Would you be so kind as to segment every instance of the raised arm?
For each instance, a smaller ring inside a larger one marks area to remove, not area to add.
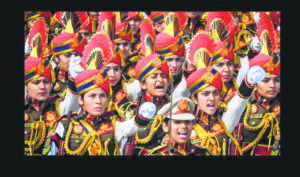
[[[83,71],[84,71],[84,69],[79,63],[81,59],[81,57],[79,56],[72,55],[69,66],[69,78],[67,82],[68,87],[65,99],[59,103],[60,113],[60,115],[64,115],[68,113],[70,111],[78,111],[80,106],[79,105],[77,99],[78,99],[77,90],[76,90],[74,78],[80,73]]]
[[[223,114],[222,119],[227,128],[230,133],[232,132],[239,121],[243,112],[245,109],[248,101],[253,91],[254,87],[257,83],[261,82],[263,78],[264,78],[266,73],[265,72],[260,66],[253,66],[249,71],[240,86],[238,90],[232,99],[229,103],[227,107],[227,111]]]
[[[154,116],[156,112],[156,106],[151,102],[145,102],[139,107],[138,112],[134,118],[130,119],[128,119],[125,121],[124,122],[116,121],[116,134],[117,142],[120,142],[122,139],[134,134],[139,131],[144,130],[144,129],[148,124],[150,121]]]

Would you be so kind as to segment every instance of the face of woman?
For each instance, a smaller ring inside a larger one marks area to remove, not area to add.
[[[152,96],[161,97],[165,95],[168,87],[168,81],[167,77],[164,72],[163,72],[159,69],[153,73],[146,78],[145,81],[140,83],[141,84],[141,88],[145,90],[147,95]]]
[[[167,63],[172,74],[172,76],[175,76],[181,73],[181,70],[180,70],[182,66],[182,59],[176,55],[170,55],[172,56],[165,57],[167,61]]]
[[[91,39],[92,33],[89,31],[85,29],[84,29],[79,32],[78,33],[82,35],[86,40],[87,41]]]
[[[154,23],[154,30],[155,28],[158,32],[162,32],[166,27],[166,23],[164,22],[160,22],[158,23]]]
[[[169,130],[170,127],[164,121],[163,124],[163,128],[164,132],[168,132],[171,131],[171,137],[175,142],[179,144],[183,144],[187,143],[191,134],[192,129],[193,125],[193,122],[190,120],[174,120],[173,118],[171,126],[171,130]]]
[[[116,44],[120,49],[123,53],[126,59],[129,55],[130,51],[131,48],[130,47],[130,41],[124,40],[119,40],[121,41],[117,41]]]
[[[275,97],[278,93],[280,89],[280,76],[273,74],[269,74],[271,75],[265,76],[265,77],[261,82],[257,84],[255,88],[259,93],[259,94],[265,98],[271,99]]]
[[[93,116],[99,116],[103,114],[105,112],[107,103],[108,101],[108,97],[104,90],[102,88],[98,87],[94,89],[89,91],[84,94],[83,98],[83,100],[81,96],[78,96],[78,103],[83,106],[83,109]]]
[[[142,20],[140,19],[142,18],[136,17],[135,18],[129,21],[129,22],[133,29],[134,34],[136,34],[140,28]]]
[[[51,87],[51,83],[49,79],[43,76],[40,76],[40,77],[27,83],[25,86],[25,91],[26,91],[28,96],[39,101],[45,101],[49,96],[50,91]]]
[[[122,71],[120,65],[119,65],[115,63],[111,62],[105,66],[104,69],[108,74],[109,75],[109,79],[111,86],[115,86],[119,81],[121,78]]]
[[[227,59],[224,59],[212,65],[212,67],[218,71],[221,75],[222,79],[225,83],[227,83],[232,79],[233,75],[233,70],[234,70],[233,66],[233,62],[231,60]]]
[[[199,12],[186,12],[187,17],[190,18],[196,18],[197,15],[199,15]]]
[[[200,110],[210,115],[214,114],[216,111],[217,110],[220,99],[220,94],[219,90],[215,87],[211,85],[210,85],[196,94],[197,95],[192,96],[192,98],[194,102]]]
[[[64,70],[64,71],[68,71],[69,69],[69,64],[73,54],[72,52],[68,52],[57,56],[54,57],[56,58],[54,58],[57,63],[57,66]]]

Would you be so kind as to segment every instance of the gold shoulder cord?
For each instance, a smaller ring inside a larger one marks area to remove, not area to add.
[[[119,155],[120,153],[119,146],[120,148],[121,142],[120,140],[120,145],[118,142],[116,136],[116,118],[112,118],[112,124],[114,128],[115,132],[114,132],[115,146],[114,155]]]
[[[221,119],[219,115],[217,118],[220,123],[223,127],[224,130],[226,134],[233,142],[236,146],[241,156],[242,154],[243,156],[243,152],[242,149],[241,149],[239,144],[237,140],[233,137],[226,127],[222,120]],[[223,142],[224,147],[223,145],[223,153],[226,149],[226,143],[225,146]]]
[[[220,155],[221,149],[219,145],[219,142],[217,138],[214,134],[210,133],[208,133],[204,130],[203,129],[199,124],[194,124],[194,126],[193,127],[197,134],[201,140],[201,146],[207,148],[211,149],[210,146],[216,147],[216,150],[211,150],[214,156],[215,155]]]
[[[263,118],[261,122],[256,126],[251,126],[247,123],[249,118],[251,108],[251,104],[252,103],[248,102],[247,108],[243,123],[244,123],[245,128],[250,131],[254,131],[259,129],[262,127],[263,127],[259,134],[258,135],[255,140],[250,143],[245,147],[242,150],[242,152],[244,152],[248,150],[259,142],[268,127],[270,122],[271,122],[271,129],[269,135],[268,134],[269,139],[269,143],[268,147],[270,146],[270,142],[272,137],[272,132],[275,137],[279,132],[279,123],[276,117],[275,113],[266,113]],[[274,127],[273,124],[274,118],[276,120],[276,124]]]
[[[162,123],[163,121],[163,117],[160,115],[156,115],[154,118],[154,120],[151,126],[150,132],[147,137],[141,139],[138,137],[138,133],[135,134],[135,144],[145,144],[151,140],[154,134]]]
[[[69,145],[69,140],[73,127],[73,123],[70,123],[68,131],[66,135],[65,148],[67,154],[74,155],[83,155],[87,150],[90,152],[92,152],[92,148],[91,146],[94,141],[95,141],[99,144],[100,148],[99,147],[98,155],[109,155],[108,148],[108,144],[111,139],[108,138],[104,143],[104,148],[103,150],[102,144],[100,140],[100,134],[94,131],[90,131],[89,133],[84,139],[82,143],[79,147],[79,148],[73,151],[71,150],[70,149],[68,143]],[[115,139],[116,149],[115,147],[114,155],[116,155],[120,154],[119,149],[118,143],[117,142],[116,135],[114,135]],[[113,117],[112,122],[112,123],[115,129],[116,125],[116,119],[114,118]]]
[[[73,151],[69,149],[69,140],[71,133],[73,129],[73,124],[72,121],[69,125],[69,126],[66,136],[65,145],[65,149],[67,153],[67,154],[74,155],[82,155],[87,151],[88,147],[92,144],[93,140],[92,136],[93,132],[90,132],[79,147],[79,148]]]
[[[25,153],[28,153],[28,151],[30,155],[33,155],[33,151],[34,151],[39,148],[44,141],[46,133],[46,127],[45,123],[42,119],[42,116],[40,116],[40,120],[38,121],[33,122],[31,125],[31,130],[30,139],[29,141],[25,141],[25,144],[29,146],[29,148],[25,148]],[[32,141],[33,136],[33,132],[35,132],[34,138]]]

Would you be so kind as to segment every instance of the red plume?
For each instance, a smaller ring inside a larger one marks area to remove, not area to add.
[[[231,38],[238,30],[238,26],[235,25],[233,19],[233,18],[230,12],[208,12],[206,20],[207,24],[206,31],[211,32],[212,28],[216,29],[218,32],[220,40],[223,40]],[[219,19],[225,24],[221,25],[222,24],[215,24],[215,22],[218,18]],[[226,33],[225,31],[227,31],[227,35]],[[223,27],[224,27],[226,28],[224,29]],[[222,26],[224,25],[226,26]],[[214,37],[213,35],[212,37]]]
[[[56,12],[55,16],[55,20],[59,22],[64,28],[64,30],[67,26],[68,21],[70,20],[72,21],[72,25],[74,32],[75,33],[87,27],[89,23],[89,17],[86,12],[73,12],[59,11],[61,12]]]
[[[110,39],[112,42],[114,39],[115,32],[116,18],[115,13],[111,12],[102,12],[99,14],[98,23],[98,27],[96,32],[100,32],[107,35]]]
[[[201,32],[197,34],[196,35],[192,40],[189,47],[188,55],[187,59],[196,66],[199,62],[195,61],[195,54],[198,50],[203,49],[204,49],[205,53],[209,55],[211,58],[214,52],[215,46],[214,40],[210,37],[208,33],[204,32]],[[204,65],[205,64],[207,67],[210,63],[211,59],[207,58],[204,58],[202,59],[207,61],[202,61]]]
[[[155,31],[152,26],[150,22],[148,20],[144,20],[141,25],[140,31],[141,41],[141,53],[143,56],[147,55],[147,56],[155,52]]]
[[[272,22],[269,16],[265,15],[263,15],[259,21],[258,25],[257,26],[257,30],[256,35],[257,35],[259,40],[261,41],[261,36],[263,32],[263,31],[267,30],[268,33],[270,38],[271,45],[271,49],[272,53],[274,51],[276,47],[275,42],[275,38],[274,27]]]
[[[91,39],[84,50],[82,59],[80,63],[80,65],[86,69],[100,69],[104,61],[105,62],[111,59],[113,55],[113,50],[112,45],[108,38],[105,34],[97,33],[91,38]]]
[[[173,21],[174,29],[174,34],[175,32],[174,36],[176,36],[178,33],[180,36],[183,31],[187,23],[187,17],[185,12],[163,12],[163,14],[166,22],[167,21],[171,21],[169,22]],[[170,15],[170,13],[174,13],[174,15]],[[172,19],[173,20],[168,20],[168,19]],[[178,31],[176,30],[177,28],[178,30]],[[178,23],[177,21],[178,19]]]
[[[47,26],[44,20],[42,19],[37,19],[34,23],[33,27],[31,28],[28,36],[28,40],[29,40],[28,42],[32,48],[32,41],[33,41],[35,36],[39,33],[41,35],[42,43],[42,47],[45,47],[47,43],[48,34],[47,27]]]

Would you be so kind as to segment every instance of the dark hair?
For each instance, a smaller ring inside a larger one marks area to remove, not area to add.
[[[84,93],[80,95],[81,99],[84,100],[84,97],[85,93]]]
[[[191,95],[191,99],[193,97],[198,100],[198,94],[200,92],[198,92],[195,94]]]
[[[163,119],[163,123],[164,122],[168,125],[170,118],[166,117]]]

